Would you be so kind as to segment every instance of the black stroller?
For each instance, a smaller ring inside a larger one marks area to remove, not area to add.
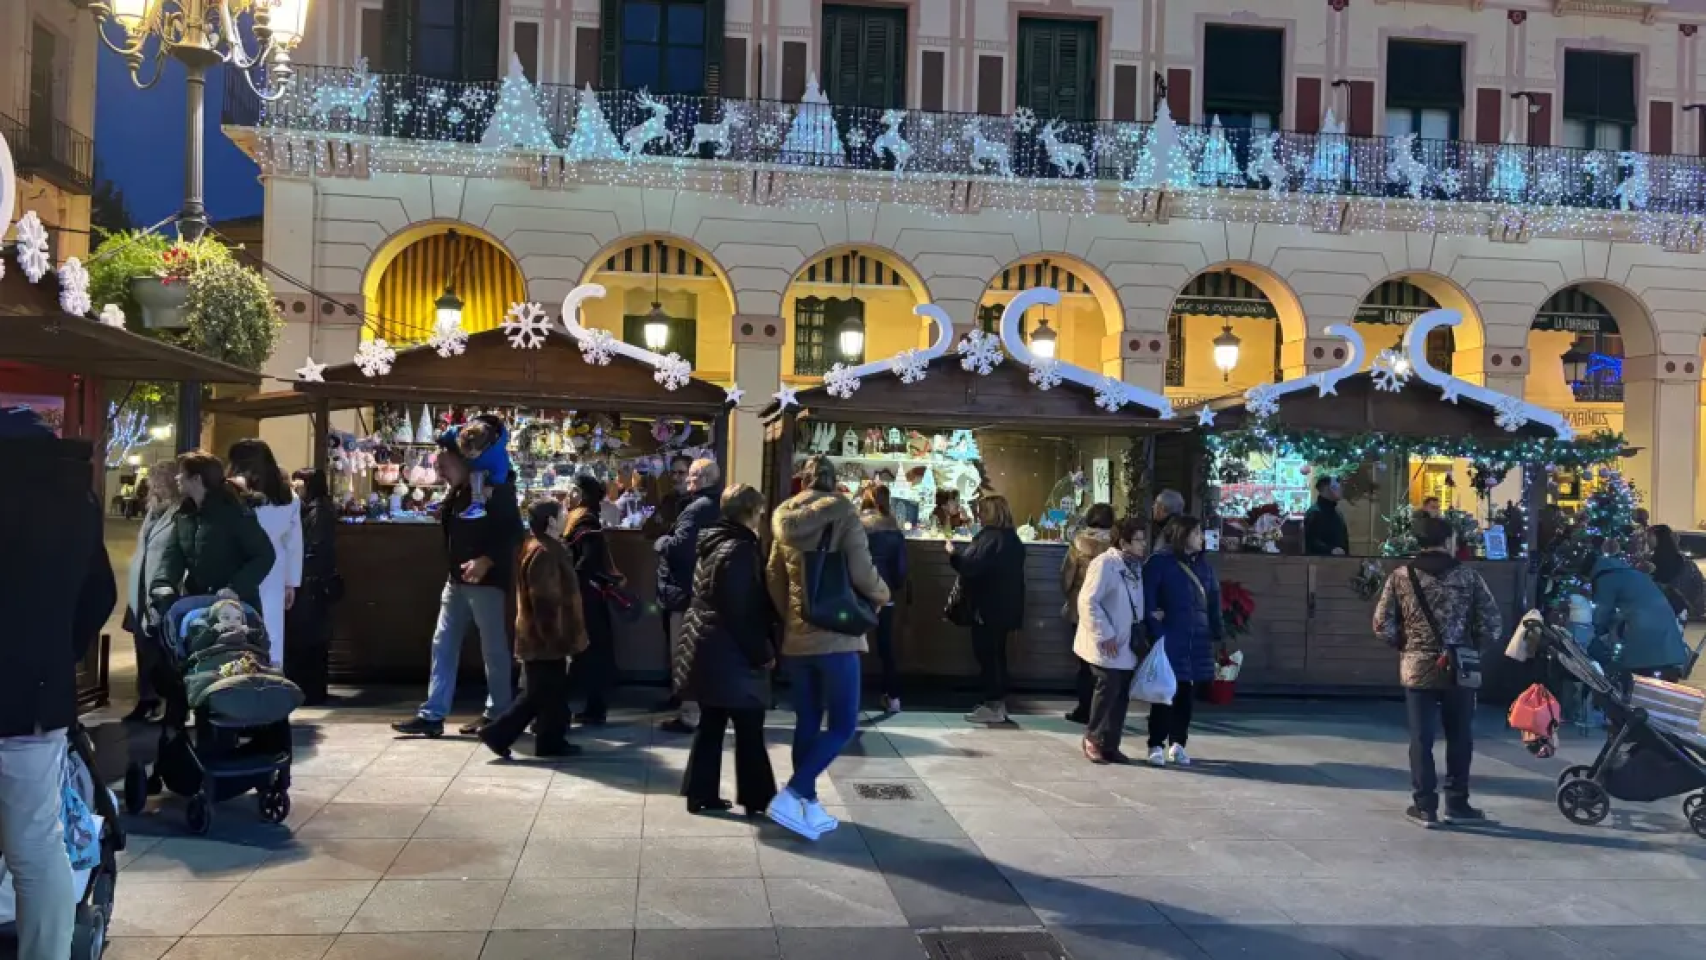
[[[1597,825],[1609,815],[1612,799],[1646,803],[1687,794],[1681,809],[1692,831],[1706,839],[1706,737],[1656,722],[1647,709],[1634,703],[1630,692],[1634,682],[1608,675],[1567,631],[1530,618],[1524,625],[1532,649],[1546,649],[1557,664],[1582,684],[1602,703],[1611,733],[1592,764],[1571,766],[1557,777],[1556,804],[1565,818],[1580,825]]]
[[[258,794],[260,818],[269,823],[282,823],[290,813],[290,771],[294,756],[288,713],[302,700],[297,690],[293,701],[272,699],[279,706],[259,723],[252,714],[239,720],[208,707],[191,710],[184,669],[189,660],[186,635],[195,618],[218,600],[211,595],[179,599],[162,615],[150,615],[149,636],[156,639],[163,652],[154,682],[165,704],[157,756],[152,771],[134,760],[126,770],[124,788],[125,810],[135,815],[145,808],[148,797],[166,790],[187,798],[186,821],[192,833],[205,834],[212,828],[214,804],[254,790]],[[264,625],[255,609],[244,606],[250,629],[264,632]]]

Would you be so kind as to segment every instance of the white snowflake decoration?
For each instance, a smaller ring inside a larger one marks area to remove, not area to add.
[[[126,318],[122,308],[115,304],[109,303],[104,305],[98,316],[99,321],[103,324],[108,326],[123,329],[126,325]]]
[[[1039,389],[1045,391],[1062,384],[1062,376],[1058,368],[1058,362],[1052,358],[1038,358],[1033,364],[1028,374],[1029,381]]]
[[[501,326],[514,349],[540,349],[550,333],[550,321],[541,305],[535,302],[512,304]]]
[[[461,108],[457,107],[452,107],[446,114],[446,119],[452,126],[461,124],[465,117]]]
[[[1399,351],[1391,349],[1384,349],[1376,356],[1372,364],[1371,376],[1376,390],[1395,393],[1400,392],[1413,372],[1408,359]]]
[[[987,375],[1004,360],[1004,355],[999,338],[980,329],[973,329],[958,345],[962,369],[982,375]]]
[[[666,390],[673,391],[687,385],[691,377],[691,365],[676,353],[672,352],[658,363],[654,375],[654,380],[664,386]]]
[[[428,343],[442,359],[464,354],[469,336],[458,321],[447,321],[436,325]]]
[[[852,149],[857,150],[865,146],[867,142],[867,136],[863,130],[856,127],[848,131],[844,139],[845,144]]]
[[[927,375],[929,359],[918,350],[909,348],[898,353],[890,360],[890,368],[900,380],[902,384],[912,384],[922,381]]]
[[[1127,403],[1125,384],[1117,378],[1106,376],[1097,388],[1095,394],[1095,402],[1097,406],[1109,412],[1116,412]]]
[[[615,352],[615,338],[609,330],[595,329],[588,332],[588,336],[580,342],[583,360],[589,365],[608,366],[611,362]]]
[[[469,110],[477,110],[486,103],[486,94],[478,88],[470,87],[465,89],[459,98],[460,105]]]
[[[371,377],[389,374],[396,359],[397,353],[383,338],[362,342],[354,356],[353,362],[364,376]]]
[[[1275,414],[1278,409],[1278,397],[1271,384],[1263,384],[1252,388],[1245,394],[1247,410],[1257,418],[1266,418]]]
[[[1496,413],[1495,424],[1508,432],[1514,432],[1526,425],[1529,421],[1524,402],[1516,397],[1506,397],[1498,402],[1495,408]]]
[[[445,90],[441,88],[433,88],[427,93],[426,98],[428,105],[435,109],[440,108],[446,103],[447,95]]]
[[[37,213],[32,209],[17,220],[15,231],[17,259],[25,274],[32,283],[38,282],[47,272],[50,266],[48,255],[48,234]]]
[[[1013,113],[1012,123],[1014,131],[1020,133],[1029,133],[1036,127],[1037,117],[1034,111],[1029,106],[1021,106]]]
[[[393,115],[399,118],[406,118],[412,113],[413,109],[412,101],[405,99],[399,99],[392,103],[392,111]]]
[[[1449,198],[1455,198],[1461,193],[1463,184],[1461,172],[1456,168],[1448,168],[1437,175],[1436,181],[1442,193]]]
[[[860,378],[853,373],[851,369],[838,362],[833,365],[825,374],[823,378],[826,390],[830,395],[843,399],[849,399],[859,388],[861,384]]]
[[[77,316],[84,316],[92,310],[92,304],[89,293],[89,273],[78,258],[72,256],[59,269],[60,289],[60,305],[65,312]]]
[[[775,123],[766,123],[760,127],[757,133],[757,138],[761,145],[771,148],[775,147],[781,140],[782,131]]]

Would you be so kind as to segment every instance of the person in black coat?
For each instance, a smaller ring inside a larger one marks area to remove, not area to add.
[[[566,520],[563,538],[571,554],[579,583],[582,613],[587,632],[588,646],[584,653],[572,658],[570,666],[570,686],[584,696],[584,709],[573,718],[582,725],[603,726],[607,722],[608,696],[615,683],[614,621],[605,590],[625,586],[625,577],[614,567],[601,520],[601,506],[606,494],[606,486],[594,477],[583,474],[575,477],[575,485],[569,496],[570,511]]]
[[[1317,503],[1305,513],[1303,531],[1305,554],[1313,556],[1346,556],[1349,552],[1348,528],[1338,509],[1341,493],[1339,482],[1334,477],[1323,475],[1315,481]]]
[[[87,441],[58,439],[29,408],[0,408],[0,527],[5,541],[0,553],[0,708],[0,748],[5,776],[0,778],[0,834],[16,891],[16,923],[20,957],[68,957],[78,895],[73,886],[61,823],[61,775],[68,747],[67,730],[78,721],[76,666],[113,610],[119,594],[102,536],[102,504],[91,489],[92,447]]]
[[[692,462],[687,479],[687,500],[670,532],[659,537],[653,545],[659,559],[657,571],[657,599],[662,610],[669,660],[676,658],[680,644],[681,615],[688,609],[692,598],[698,533],[718,521],[721,492],[719,467],[714,460],[703,458]],[[679,712],[660,726],[667,732],[691,734],[698,721],[697,709],[689,699],[682,698],[676,690],[669,702],[680,706]]]
[[[337,569],[335,542],[338,510],[330,495],[329,484],[325,470],[311,469],[298,471],[294,478],[302,481],[301,499],[303,544],[303,564],[301,585],[286,616],[287,639],[283,666],[285,674],[303,690],[305,706],[323,705],[327,697],[332,606],[342,597],[343,581]]]
[[[901,707],[893,637],[897,605],[907,581],[908,563],[906,537],[893,515],[889,488],[876,485],[866,488],[861,498],[860,520],[865,531],[873,563],[889,590],[891,600],[880,609],[873,637],[882,672],[882,707],[886,714],[898,713]]]
[[[974,651],[982,672],[983,702],[965,717],[969,723],[1007,723],[1006,697],[1008,689],[1007,636],[1021,626],[1024,614],[1025,576],[1024,572],[1025,548],[1016,531],[1013,516],[1005,496],[989,493],[975,502],[981,528],[967,547],[958,550],[951,540],[947,545],[950,563],[958,573],[959,585],[969,618]]]
[[[675,663],[684,675],[679,685],[683,698],[699,703],[701,714],[681,788],[689,813],[730,810],[732,803],[718,796],[724,730],[731,721],[735,729],[736,799],[749,816],[761,816],[778,791],[763,739],[764,715],[770,703],[769,676],[777,656],[771,640],[780,621],[764,584],[759,535],[764,514],[764,497],[748,485],[735,485],[721,498],[721,519],[698,535],[692,602],[684,617],[682,652]]]

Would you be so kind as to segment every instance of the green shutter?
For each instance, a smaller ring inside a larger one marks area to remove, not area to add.
[[[1097,115],[1095,89],[1097,43],[1095,25],[1088,21],[1076,21],[1023,18],[1020,23],[1019,64],[1016,72],[1018,105],[1028,107],[1043,119],[1093,120]]]
[[[722,74],[725,40],[726,5],[724,0],[707,0],[705,7],[705,25],[706,33],[704,51],[705,73],[705,96],[710,99],[722,96]]]
[[[820,70],[826,96],[836,106],[853,106],[881,109],[904,108],[906,22],[904,9],[831,6],[823,7]]]
[[[500,30],[500,0],[465,0],[463,15],[464,28],[462,64],[462,79],[469,82],[494,81],[500,78],[499,53],[501,47]]]
[[[619,72],[620,28],[619,6],[622,0],[601,0],[599,20],[600,64],[600,90],[610,90],[618,88],[620,84]]]
[[[382,63],[369,65],[374,72],[408,75],[413,73],[413,51],[415,8],[416,0],[383,0],[382,19],[384,34],[382,41]]]

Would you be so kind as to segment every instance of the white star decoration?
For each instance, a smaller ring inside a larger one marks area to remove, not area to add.
[[[1215,420],[1215,414],[1211,407],[1206,404],[1198,409],[1197,415],[1198,425],[1203,427],[1212,426]]]
[[[304,365],[295,371],[299,379],[304,382],[313,382],[317,383],[324,382],[323,374],[328,365],[324,363],[318,363],[308,356]]]
[[[725,401],[732,406],[738,406],[744,396],[744,390],[737,385],[732,383],[728,388],[725,388]]]
[[[798,407],[797,396],[797,389],[783,385],[780,390],[772,395],[773,399],[778,402],[780,410],[785,410],[791,406]]]

